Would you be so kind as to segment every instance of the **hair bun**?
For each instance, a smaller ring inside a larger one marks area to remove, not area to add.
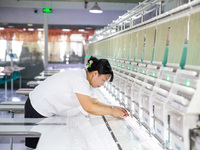
[[[95,57],[91,56],[89,60],[88,61],[88,65],[87,63],[89,69],[90,66],[91,67],[96,66],[97,62],[98,64],[98,59]]]

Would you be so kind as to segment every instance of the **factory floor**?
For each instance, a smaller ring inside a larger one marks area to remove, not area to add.
[[[27,99],[26,96],[22,95],[19,95],[15,94],[15,90],[14,89],[12,93],[11,90],[8,89],[7,96],[9,98],[5,99],[5,92],[4,88],[0,88],[0,102],[7,101],[25,101]],[[16,137],[14,138],[13,139],[13,150],[31,150],[25,146],[25,142],[24,138],[20,138]],[[4,137],[0,137],[0,150],[10,150],[10,138]],[[11,117],[11,113],[3,111],[4,112],[0,111],[0,118],[7,118]],[[22,114],[15,114],[14,118],[22,118],[25,116]]]

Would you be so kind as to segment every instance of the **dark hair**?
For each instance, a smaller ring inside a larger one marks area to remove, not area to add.
[[[87,70],[88,72],[97,71],[98,71],[98,72],[100,75],[105,74],[110,74],[111,76],[109,82],[112,82],[114,77],[114,75],[111,67],[110,64],[107,59],[99,59],[99,60],[95,57],[91,56],[89,60],[88,59]]]

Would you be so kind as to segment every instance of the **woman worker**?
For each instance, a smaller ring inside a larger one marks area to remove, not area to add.
[[[37,118],[50,117],[59,114],[69,109],[81,106],[85,111],[91,114],[96,115],[110,115],[117,118],[125,117],[129,115],[125,109],[121,107],[117,106],[112,106],[99,102],[95,95],[94,88],[97,88],[103,85],[108,79],[111,83],[114,77],[113,72],[109,63],[107,59],[99,59],[99,60],[95,57],[91,57],[88,61],[88,65],[87,69],[73,69],[63,72],[58,73],[48,78],[37,86],[31,93],[30,91],[29,97],[26,102],[25,107],[25,118]],[[26,146],[33,148],[36,148],[37,143],[39,138],[27,138],[26,141]]]

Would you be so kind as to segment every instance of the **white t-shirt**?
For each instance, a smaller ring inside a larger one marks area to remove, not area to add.
[[[94,89],[89,83],[86,76],[86,70],[84,69],[70,69],[66,71],[58,73],[48,78],[44,81],[39,84],[31,93],[30,91],[29,97],[32,105],[35,110],[42,115],[48,117],[62,113],[71,108],[73,108],[81,106],[77,97],[75,93],[77,93],[89,96],[92,98],[96,98],[95,94]]]

